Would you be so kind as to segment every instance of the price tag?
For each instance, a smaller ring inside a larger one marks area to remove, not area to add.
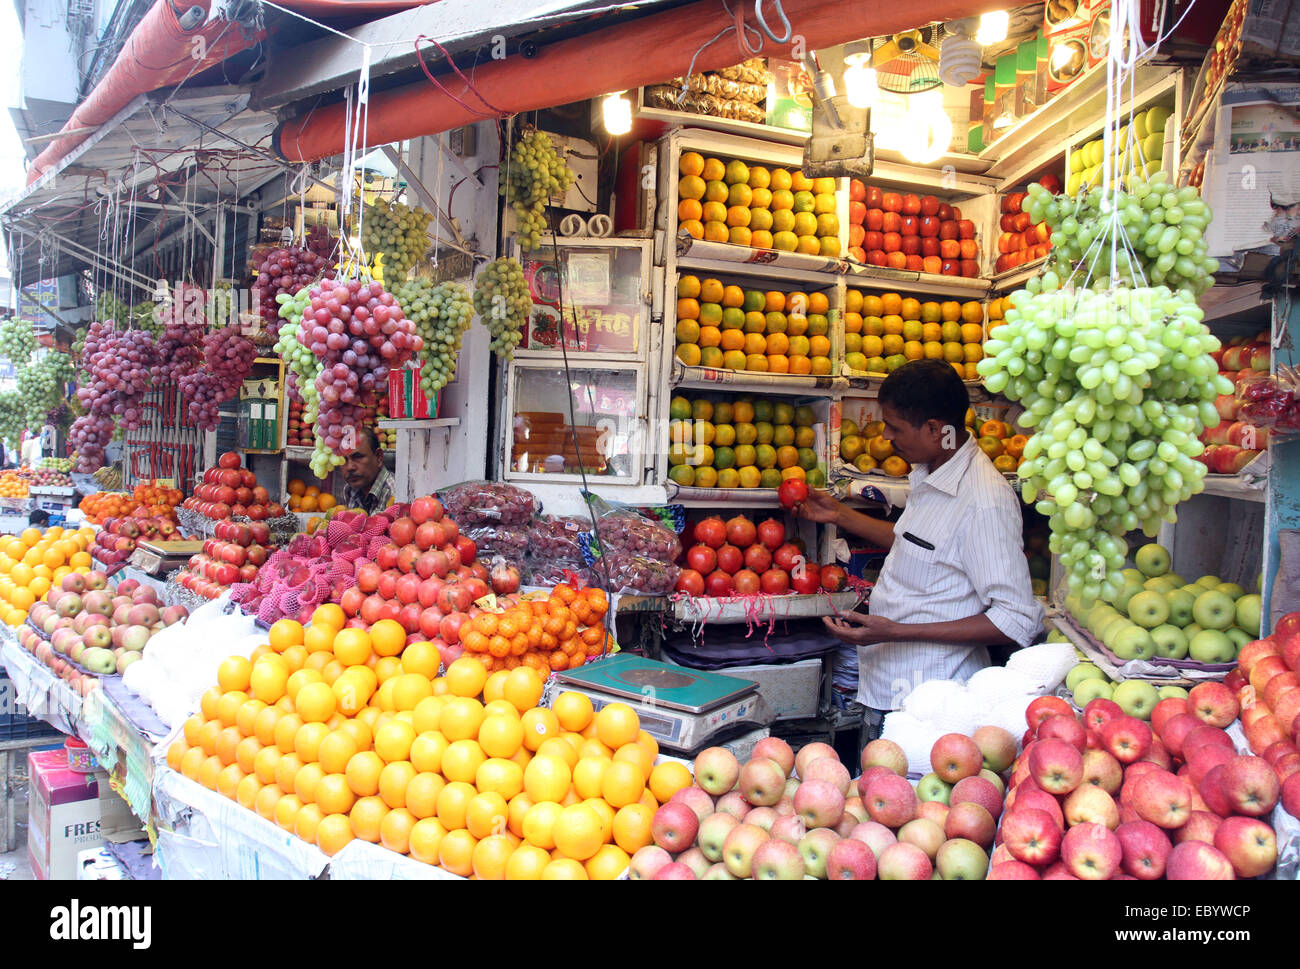
[[[506,610],[499,604],[495,593],[490,593],[475,601],[475,605],[484,611],[495,613],[501,613]]]

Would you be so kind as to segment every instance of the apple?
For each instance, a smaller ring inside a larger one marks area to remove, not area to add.
[[[918,799],[922,802],[938,802],[945,805],[949,804],[952,786],[940,778],[937,774],[932,772],[924,776],[916,785],[916,792]]]
[[[1142,775],[1134,785],[1131,802],[1139,817],[1165,829],[1172,830],[1182,826],[1187,820],[1191,812],[1192,789],[1188,783],[1171,773],[1158,768]]]
[[[1031,731],[1036,731],[1043,720],[1050,716],[1057,715],[1074,716],[1073,710],[1067,702],[1060,697],[1052,696],[1043,696],[1035,699],[1027,706],[1025,714],[1027,725]]]
[[[1148,720],[1151,712],[1158,700],[1156,688],[1147,682],[1139,680],[1125,680],[1116,686],[1112,695],[1113,699],[1127,715],[1142,720]]]
[[[1040,880],[1040,876],[1035,868],[1020,861],[1012,860],[993,864],[987,877],[987,881],[1018,880]]]
[[[696,782],[704,791],[713,796],[719,796],[733,789],[739,779],[741,767],[733,753],[725,748],[719,747],[710,747],[700,752],[695,759],[693,766],[693,772]]]
[[[1276,806],[1280,796],[1280,786],[1275,770],[1260,757],[1248,756],[1237,756],[1222,766],[1223,773],[1219,779],[1219,787],[1235,813],[1258,818],[1267,814]]]
[[[935,773],[946,783],[953,784],[967,777],[977,775],[983,766],[983,754],[973,739],[963,734],[951,733],[941,736],[932,746],[930,761]]]
[[[672,854],[657,845],[651,844],[638,849],[633,855],[629,862],[628,873],[629,880],[649,880],[654,879],[657,873],[666,866],[673,862]]]
[[[1155,645],[1155,656],[1160,658],[1177,659],[1185,659],[1188,653],[1189,645],[1188,639],[1182,629],[1172,624],[1167,623],[1154,628],[1150,632],[1151,639]]]
[[[853,785],[848,769],[837,758],[821,757],[813,760],[806,765],[806,771],[799,776],[805,781],[816,779],[826,781],[838,788],[843,796],[847,797]]]
[[[1157,592],[1145,590],[1132,597],[1128,604],[1128,612],[1129,618],[1143,628],[1152,629],[1166,623],[1169,618],[1170,612],[1168,604],[1164,596]]]
[[[933,872],[932,860],[918,847],[912,844],[901,842],[888,846],[882,853],[877,862],[877,876],[879,880],[929,880]]]
[[[1052,739],[1061,740],[1072,745],[1081,752],[1087,747],[1087,731],[1083,724],[1073,717],[1056,716],[1047,718],[1040,726],[1037,732],[1037,739],[1041,740]]]
[[[695,841],[699,826],[699,819],[695,811],[682,801],[669,801],[658,808],[652,818],[651,831],[655,844],[674,854],[687,850]]]
[[[862,771],[874,766],[881,766],[905,778],[908,772],[908,762],[905,752],[897,743],[886,739],[877,739],[868,743],[861,752],[860,762]]]
[[[1120,870],[1123,853],[1122,845],[1117,835],[1107,827],[1097,823],[1083,822],[1068,829],[1060,844],[1060,858],[1070,872],[1082,880],[1107,880]]]
[[[1288,776],[1281,786],[1280,802],[1283,809],[1293,817],[1300,817],[1300,781],[1296,780],[1300,773]]]
[[[1063,832],[1051,814],[1041,809],[1017,806],[1004,816],[1001,828],[1003,842],[1015,859],[1036,866],[1049,865],[1058,858]]]
[[[1232,662],[1236,655],[1236,650],[1230,638],[1224,633],[1216,629],[1205,628],[1197,632],[1190,638],[1188,651],[1189,659],[1206,664],[1224,664]],[[1217,595],[1217,593],[1206,593],[1206,595]]]
[[[1248,594],[1237,598],[1234,617],[1236,625],[1250,633],[1255,637],[1259,636],[1261,626],[1262,604],[1262,597],[1257,594]]]
[[[1094,732],[1099,731],[1104,724],[1112,719],[1125,715],[1124,710],[1110,698],[1095,698],[1083,706],[1083,716],[1086,727]]]
[[[900,828],[916,816],[917,798],[911,784],[904,778],[890,774],[878,776],[872,781],[862,799],[872,820],[894,829]]]
[[[1170,553],[1162,546],[1156,543],[1148,543],[1140,548],[1136,554],[1134,559],[1137,569],[1145,576],[1149,578],[1162,576],[1169,571],[1171,564]]]
[[[767,832],[760,827],[749,824],[739,824],[726,835],[723,846],[723,861],[728,871],[737,878],[751,878],[754,855],[760,846],[770,840]]]
[[[739,775],[739,790],[750,804],[760,806],[770,806],[776,804],[781,798],[784,792],[786,777],[779,763],[765,758],[757,758],[749,760],[741,769]]]
[[[826,877],[830,852],[841,839],[835,832],[827,828],[819,828],[809,832],[798,842],[797,849],[803,860],[806,873],[818,879]]]
[[[1187,732],[1183,739],[1182,750],[1182,757],[1184,761],[1188,761],[1199,747],[1210,745],[1222,747],[1235,753],[1235,746],[1233,741],[1226,731],[1217,727],[1201,724]]]
[[[733,816],[738,820],[742,820],[752,807],[739,790],[733,790],[721,796],[716,803],[716,810]]]
[[[752,877],[756,880],[802,880],[805,873],[805,866],[802,856],[795,846],[779,839],[770,838],[757,847],[751,861]]]
[[[1148,660],[1156,655],[1156,646],[1148,630],[1135,624],[1129,623],[1108,631],[1107,635],[1102,638],[1116,656],[1126,661],[1133,660]]]
[[[1030,776],[1043,790],[1056,795],[1067,794],[1080,784],[1082,776],[1082,753],[1072,745],[1060,740],[1050,739],[1034,743],[1030,751],[1029,758]]]
[[[944,827],[927,818],[918,817],[906,823],[898,830],[898,842],[912,844],[924,851],[928,858],[933,862],[939,848],[946,840]]]
[[[1187,756],[1188,775],[1189,779],[1199,792],[1206,775],[1215,767],[1234,759],[1236,755],[1235,750],[1230,747],[1225,747],[1219,744],[1202,744]]]
[[[708,860],[712,862],[721,861],[723,856],[723,846],[726,836],[741,823],[734,815],[718,810],[699,822],[697,834],[698,845]]]
[[[917,804],[917,817],[927,818],[942,827],[946,825],[946,820],[950,812],[949,805],[940,801],[922,801]]]
[[[993,846],[996,833],[996,821],[994,816],[980,804],[970,801],[964,801],[949,809],[943,825],[943,830],[947,838],[965,838],[987,849]]]
[[[1067,689],[1073,692],[1080,682],[1089,678],[1104,678],[1105,674],[1094,664],[1086,662],[1079,662],[1066,674],[1065,685]]]
[[[1100,737],[1103,747],[1122,764],[1130,764],[1142,759],[1150,748],[1153,738],[1151,728],[1143,721],[1131,716],[1123,716],[1110,721],[1103,726],[1100,732]]]
[[[795,754],[787,742],[780,738],[768,736],[761,739],[754,747],[751,753],[750,759],[766,758],[775,762],[780,766],[785,776],[789,777],[793,772],[795,763]]]
[[[697,880],[697,875],[689,866],[683,863],[674,861],[658,869],[654,875],[652,880]]]
[[[1230,862],[1238,878],[1254,878],[1271,871],[1276,864],[1278,852],[1276,834],[1269,825],[1255,818],[1245,817],[1230,817],[1222,821],[1215,833],[1213,844]]]
[[[1193,607],[1193,617],[1196,623],[1206,630],[1227,630],[1235,621],[1236,602],[1232,597],[1223,591],[1222,586],[1217,589],[1205,591],[1196,596]]]
[[[1235,880],[1235,874],[1231,861],[1216,847],[1197,840],[1188,840],[1173,847],[1167,860],[1166,873],[1167,880]]]
[[[1063,806],[1063,811],[1068,826],[1073,827],[1082,823],[1096,823],[1113,830],[1119,826],[1119,808],[1111,795],[1095,785],[1082,784],[1066,797]]]
[[[852,838],[843,838],[831,847],[825,866],[827,880],[874,880],[877,872],[877,859],[875,853],[867,844]]]
[[[757,826],[770,834],[770,830],[773,825],[781,816],[775,807],[761,806],[752,808],[742,819],[742,823]]]
[[[813,761],[822,757],[830,757],[838,760],[838,755],[834,748],[828,744],[821,742],[813,742],[802,747],[795,756],[794,765],[795,772],[802,779],[805,775],[807,767]]]
[[[857,780],[856,784],[859,797],[865,800],[866,792],[872,782],[877,776],[895,773],[884,766],[877,765],[867,768]]]
[[[1215,834],[1223,819],[1214,813],[1204,810],[1193,810],[1187,822],[1173,833],[1173,840],[1175,844],[1190,840],[1199,840],[1213,845]]]
[[[1193,611],[1196,597],[1185,588],[1179,588],[1165,594],[1166,603],[1169,611],[1168,624],[1180,629],[1184,628],[1193,622]]]
[[[811,778],[802,782],[794,796],[794,806],[795,814],[802,819],[808,829],[823,827],[835,827],[843,817],[845,798],[842,790],[831,782],[820,778]]]
[[[1123,768],[1118,760],[1106,750],[1098,748],[1083,751],[1083,775],[1079,787],[1094,786],[1111,795],[1118,794],[1123,781]]]

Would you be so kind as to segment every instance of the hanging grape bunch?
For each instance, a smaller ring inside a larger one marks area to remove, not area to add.
[[[321,368],[320,361],[300,339],[304,311],[310,306],[311,292],[310,287],[305,287],[294,295],[282,294],[276,298],[280,301],[280,314],[283,320],[275,349],[289,371],[288,386],[291,395],[304,403],[303,419],[308,423],[314,423],[318,412],[319,396],[315,383]]]
[[[0,323],[0,357],[11,362],[16,369],[26,366],[37,347],[37,341],[31,321],[17,317],[11,317]]]
[[[518,220],[518,241],[523,251],[533,251],[539,247],[542,234],[547,228],[545,210],[552,196],[565,192],[574,183],[575,175],[555,149],[549,136],[544,132],[530,128],[513,145],[506,161],[502,162],[499,171],[499,191],[511,205]]]
[[[475,280],[474,307],[492,335],[491,349],[505,359],[513,359],[513,350],[521,342],[523,328],[534,308],[521,264],[513,258],[502,258],[486,264]]]
[[[11,391],[0,394],[0,438],[13,450],[18,450],[26,423],[26,415],[21,393],[17,391]]]
[[[468,289],[459,283],[447,282],[435,285],[428,279],[414,279],[397,287],[394,294],[406,317],[413,322],[424,343],[420,355],[422,388],[430,397],[454,378],[463,335],[473,322],[474,305]]]
[[[49,414],[59,409],[66,397],[65,388],[66,384],[76,379],[69,354],[54,352],[49,352],[36,362],[19,370],[16,377],[16,385],[25,410],[25,425],[28,430],[38,431],[43,427]]]
[[[153,336],[141,329],[117,330],[113,324],[95,321],[87,330],[81,361],[86,379],[76,393],[76,400],[85,413],[72,424],[70,439],[78,458],[77,471],[94,471],[103,464],[105,448],[114,435],[116,423],[128,431],[138,428],[144,420],[143,399],[151,381],[151,372],[158,364],[158,348]]]
[[[214,430],[218,427],[220,405],[234,398],[238,393],[240,386],[251,370],[257,353],[255,345],[240,334],[236,327],[224,327],[203,338],[203,366],[199,369],[178,379],[178,383],[183,396],[188,403],[187,414],[188,420],[203,430]]]
[[[254,297],[257,301],[258,311],[264,321],[268,333],[273,337],[277,336],[281,321],[279,296],[293,294],[319,279],[334,277],[335,264],[324,255],[298,246],[290,246],[272,250],[258,267],[258,275],[254,288]]]
[[[338,237],[333,235],[323,223],[317,223],[306,236],[305,243],[305,248],[324,259],[331,268],[337,264],[337,254],[339,243]]]
[[[313,384],[319,395],[315,432],[315,449],[309,465],[320,478],[344,461],[345,442],[362,423],[365,409],[376,407],[390,368],[401,366],[423,348],[423,341],[393,295],[385,290],[380,282],[351,281],[317,285],[310,290],[297,338],[320,363],[320,371]]]
[[[362,220],[362,244],[367,253],[383,255],[383,277],[387,284],[395,287],[405,280],[409,270],[422,260],[429,246],[427,230],[434,216],[423,208],[409,206],[404,203],[378,200],[365,208]]]
[[[1135,175],[1128,179],[1129,190],[1088,188],[1075,197],[1053,196],[1037,183],[1029,185],[1029,214],[1036,221],[1046,221],[1052,231],[1052,271],[1029,285],[1030,290],[1053,288],[1067,280],[1080,261],[1089,263],[1092,288],[1103,291],[1119,280],[1134,285],[1166,286],[1175,291],[1186,288],[1196,297],[1212,285],[1218,262],[1209,257],[1204,233],[1213,215],[1195,187],[1174,188],[1162,170],[1156,170],[1147,181]],[[1112,208],[1116,214],[1125,239],[1113,240]]]
[[[130,317],[132,307],[120,300],[111,292],[103,291],[95,298],[94,305],[95,318],[101,321],[120,321],[125,325]]]

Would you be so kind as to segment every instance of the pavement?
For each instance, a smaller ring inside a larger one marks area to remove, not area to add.
[[[0,854],[0,880],[16,881],[25,880],[34,880],[26,845],[24,844],[11,853]]]

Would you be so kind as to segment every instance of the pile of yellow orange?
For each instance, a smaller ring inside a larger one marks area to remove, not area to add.
[[[978,301],[926,301],[897,293],[872,293],[849,289],[846,295],[845,330],[845,364],[854,372],[889,373],[911,360],[930,359],[948,361],[963,379],[977,380],[976,364],[983,358],[984,306]]]
[[[337,499],[330,493],[321,491],[320,487],[308,484],[296,478],[289,481],[288,486],[289,497],[288,506],[289,510],[302,512],[327,511],[339,505]]]
[[[19,535],[0,539],[0,619],[13,628],[24,621],[32,605],[43,597],[53,584],[60,583],[69,572],[88,573],[94,566],[88,548],[94,537],[93,529],[67,530],[57,526],[43,531],[29,527]]]
[[[25,498],[29,496],[29,482],[19,475],[17,471],[8,471],[0,472],[0,498]]]
[[[217,681],[166,755],[170,767],[253,810],[332,856],[358,838],[462,876],[489,879],[613,879],[625,869],[633,852],[652,842],[651,821],[657,806],[693,781],[689,769],[676,761],[656,765],[658,747],[628,705],[610,704],[597,713],[583,694],[561,693],[550,709],[538,706],[545,681],[526,665],[490,673],[471,655],[455,660],[440,677],[439,653],[431,643],[405,644],[405,632],[390,619],[364,630],[343,628],[344,615],[335,604],[317,608],[308,627],[282,618],[250,658],[230,656],[219,668]]]

